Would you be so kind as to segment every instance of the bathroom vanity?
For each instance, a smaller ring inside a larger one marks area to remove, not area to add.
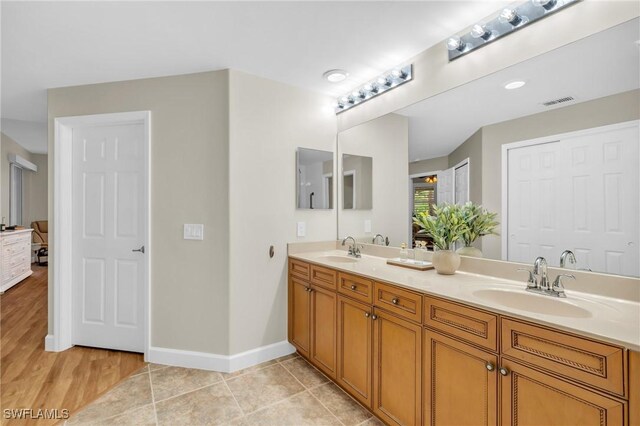
[[[637,300],[626,300],[570,291],[566,300],[524,292],[527,283],[464,272],[451,276],[437,275],[435,271],[419,272],[387,265],[384,257],[366,256],[353,260],[342,250],[295,253],[290,253],[288,270],[289,282],[289,339],[299,353],[388,425],[502,424],[615,425],[638,424],[640,405],[640,305]]]

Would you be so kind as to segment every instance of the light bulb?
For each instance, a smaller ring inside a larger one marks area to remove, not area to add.
[[[372,92],[373,90],[373,88],[371,84],[367,84],[363,86],[363,90],[367,92]]]
[[[447,46],[448,50],[452,51],[457,50],[461,51],[465,49],[465,44],[464,44],[459,36],[454,36],[450,38],[449,38],[447,42]]]
[[[489,39],[492,36],[491,31],[488,31],[484,25],[480,24],[475,24],[472,28],[471,32],[471,36],[474,38],[481,38],[485,40]]]
[[[512,25],[513,26],[517,26],[520,22],[521,24],[522,19],[514,9],[508,9],[508,8],[503,10],[499,17],[499,21],[503,23],[508,23]]]
[[[542,7],[546,10],[550,10],[551,9],[556,5],[557,1],[555,0],[531,0],[532,4]]]
[[[391,74],[396,78],[401,79],[405,79],[407,75],[405,72],[400,69],[394,69]]]

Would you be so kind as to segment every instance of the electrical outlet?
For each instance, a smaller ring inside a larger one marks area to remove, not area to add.
[[[372,227],[371,220],[365,220],[364,223],[364,232],[367,233],[371,233],[372,231]]]

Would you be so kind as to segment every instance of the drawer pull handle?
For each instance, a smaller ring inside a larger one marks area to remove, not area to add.
[[[502,376],[506,376],[508,375],[510,371],[506,368],[505,367],[501,367],[499,370],[499,371]]]
[[[487,363],[486,365],[486,369],[489,371],[494,371],[495,367],[492,363]]]
[[[391,300],[392,304],[397,305],[398,305],[399,301],[399,299],[398,298],[394,298]]]
[[[311,292],[311,288],[307,287],[306,290],[307,292]]]
[[[369,312],[365,312],[364,316],[368,318],[369,316],[370,318],[370,313]]]
[[[354,291],[358,288],[357,287],[356,285],[351,285],[350,289]]]
[[[374,314],[370,317],[374,320],[375,320],[379,317],[378,316]]]

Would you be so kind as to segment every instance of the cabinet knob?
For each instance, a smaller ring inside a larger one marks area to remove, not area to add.
[[[311,288],[307,287],[306,290],[307,292],[311,292],[313,290]]]
[[[369,312],[365,312],[364,316],[368,318],[369,316],[370,318],[370,313]]]
[[[357,288],[357,286],[355,285],[351,285],[350,289],[355,291]]]
[[[494,371],[495,367],[492,363],[487,363],[486,365],[486,369],[489,371]]]
[[[506,376],[508,375],[510,371],[506,368],[505,367],[501,367],[499,370],[499,371],[502,376]]]
[[[370,316],[372,317],[371,318],[374,320],[375,320],[379,317],[378,316],[374,314]]]
[[[395,305],[397,305],[399,303],[399,299],[398,298],[394,298],[390,301]]]

